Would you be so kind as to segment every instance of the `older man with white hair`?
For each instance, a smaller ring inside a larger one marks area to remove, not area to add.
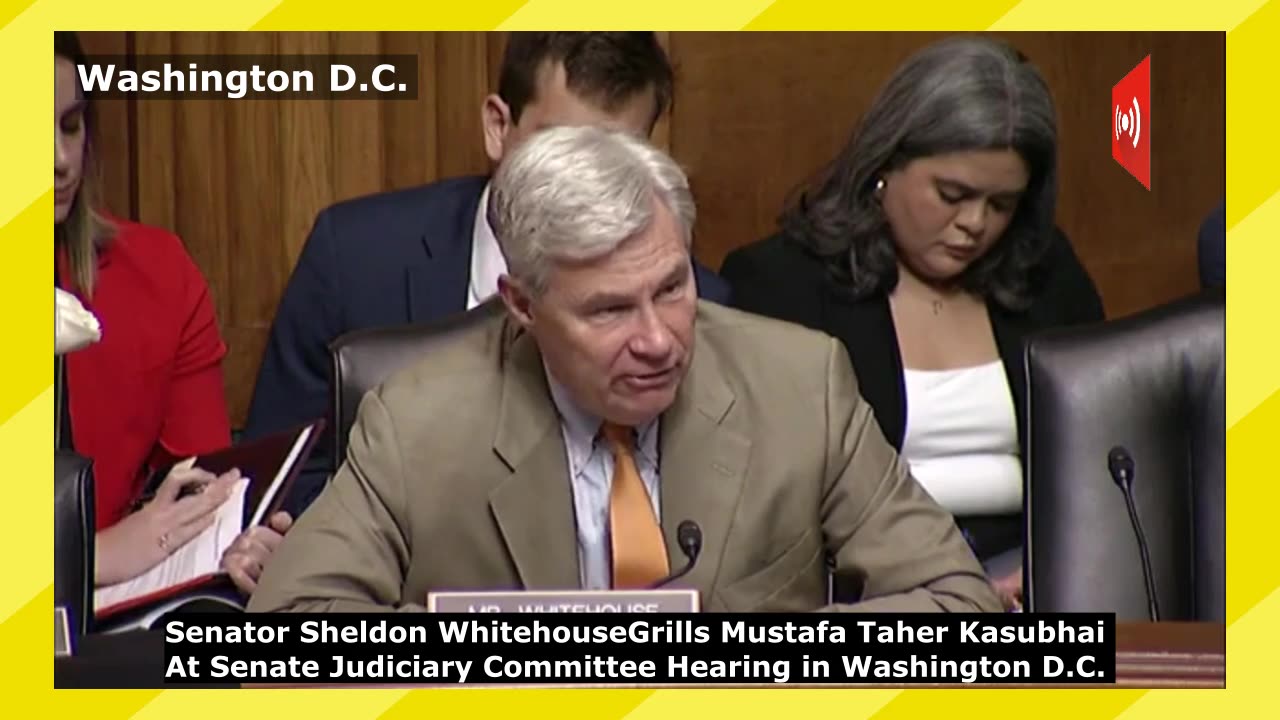
[[[1001,605],[950,516],[923,491],[890,447],[858,390],[845,349],[832,337],[696,300],[690,251],[695,208],[685,175],[667,155],[631,135],[584,127],[541,131],[512,155],[494,177],[488,213],[509,268],[498,284],[503,311],[485,307],[446,345],[387,381],[363,400],[345,465],[280,547],[251,602],[250,610],[352,611],[421,608],[432,591],[518,589],[629,589],[646,587],[670,574],[679,524],[692,519],[703,531],[701,558],[680,584],[698,590],[707,610],[1000,611]],[[831,568],[862,578],[862,596],[850,605],[828,605],[827,578]]]

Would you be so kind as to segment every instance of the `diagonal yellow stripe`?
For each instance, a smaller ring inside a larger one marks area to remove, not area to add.
[[[628,716],[626,720],[664,720],[670,717],[684,717],[707,718],[722,716],[734,718],[819,718],[831,715],[831,708],[840,708],[836,717],[847,720],[872,716],[878,710],[901,695],[901,691],[880,689],[852,690],[767,689],[734,691],[693,689],[687,690],[663,690],[657,692]]]
[[[925,11],[915,3],[878,2],[874,3],[832,3],[821,0],[779,0],[747,24],[744,29],[757,30],[801,30],[819,28],[826,30],[877,30],[894,29],[935,30],[980,29],[985,28],[1017,4],[1017,0],[977,0],[967,3],[932,6]]]
[[[54,691],[53,663],[48,659],[51,654],[53,622],[53,593],[51,586],[24,605],[10,620],[0,625],[0,647],[6,650],[0,654],[0,674],[7,688],[22,689],[16,711],[11,698],[6,698],[6,706],[11,717],[46,717],[50,716],[88,718],[95,720],[126,720],[159,693],[149,690],[97,692]]]
[[[904,693],[872,717],[876,720],[908,720],[919,718],[957,717],[1016,717],[1024,713],[1027,707],[1036,707],[1036,718],[1072,720],[1083,718],[1111,718],[1122,712],[1148,691],[1144,690],[1114,690],[1109,688],[1103,691],[1057,690],[971,690],[963,692],[923,692],[918,690]]]
[[[477,690],[456,689],[445,691],[414,691],[381,716],[381,720],[418,720],[425,717],[508,717],[553,718],[588,717],[600,720],[611,720],[624,717],[655,691],[649,690],[619,690],[603,691],[520,689]],[[471,672],[473,677],[483,669],[474,667]]]
[[[176,717],[185,720],[225,720],[229,718],[286,718],[301,715],[349,720],[374,720],[405,694],[407,690],[362,688],[337,690],[325,688],[280,690],[272,689],[244,690],[236,693],[223,690],[165,690],[133,716],[133,720],[169,720]]]
[[[16,216],[48,193],[48,203],[42,217],[46,223],[52,220],[52,178],[47,146],[33,141],[38,138],[50,138],[46,119],[37,120],[35,113],[11,112],[6,115],[4,129],[7,137],[23,140],[6,143],[5,172],[0,173],[0,226],[10,225]],[[0,31],[0,67],[13,69],[5,76],[6,94],[44,108],[53,106],[53,84],[50,80],[51,72],[21,72],[16,69],[30,66],[34,56],[48,57],[52,44],[51,34],[43,33],[40,43],[34,40],[31,29],[21,28],[39,5],[32,7],[14,19]],[[31,268],[10,259],[6,273],[29,272]],[[43,236],[48,239],[49,225],[44,225]],[[13,243],[5,243],[6,248],[17,248]],[[46,263],[51,255],[43,254]]]
[[[1180,5],[1177,12],[1157,12],[1153,4],[1139,2],[1117,3],[1112,0],[1083,0],[1073,3],[1070,14],[1063,13],[1062,4],[1056,0],[1022,0],[990,29],[997,30],[1113,30],[1117,28],[1141,28],[1154,31],[1177,30],[1230,30],[1263,5],[1268,0],[1224,0],[1220,2]]]
[[[1227,465],[1229,472],[1227,502],[1227,547],[1235,558],[1228,563],[1227,622],[1233,622],[1280,585],[1280,567],[1264,549],[1275,548],[1275,508],[1280,507],[1280,484],[1274,482],[1276,437],[1280,435],[1280,393],[1276,393],[1227,431]],[[1240,552],[1247,552],[1256,562],[1239,557]]]
[[[8,350],[4,357],[4,381],[0,383],[0,424],[25,405],[51,384],[53,374],[51,366],[53,314],[47,311],[54,301],[51,288],[52,270],[52,243],[49,223],[53,213],[51,189],[0,229],[0,247],[7,248],[10,256],[6,262],[0,263],[0,308],[5,308],[3,332]],[[45,305],[33,305],[34,299],[45,296]],[[39,266],[47,267],[47,273],[42,275],[33,269]],[[25,340],[20,344],[15,341],[19,338],[39,338],[39,341]],[[12,352],[20,348],[24,352]]]
[[[0,426],[0,458],[5,458],[6,476],[4,505],[21,513],[20,522],[12,518],[0,524],[0,547],[6,548],[4,569],[5,579],[0,584],[0,619],[6,618],[49,585],[53,563],[51,481],[53,474],[53,459],[47,449],[51,444],[53,417],[53,391],[49,388]]]
[[[1274,334],[1270,330],[1274,322],[1275,312],[1274,268],[1280,263],[1280,244],[1276,243],[1276,228],[1280,228],[1280,194],[1276,194],[1228,231],[1226,247],[1231,278],[1227,290],[1227,335],[1230,339],[1226,346],[1229,374],[1226,403],[1226,421],[1228,429],[1258,405],[1280,389],[1280,377],[1275,360]]]
[[[52,29],[68,27],[119,30],[241,29],[275,5],[279,0],[221,0],[201,5],[198,15],[191,14],[183,4],[160,0],[140,0],[130,3],[127,12],[117,3],[88,0],[37,0],[0,31],[0,67],[14,70],[5,75],[5,96],[13,103],[20,101],[23,108],[50,108],[53,104],[52,71],[43,59],[51,57]],[[47,115],[33,112],[9,112],[4,116],[5,137],[22,139],[5,146],[5,172],[0,173],[0,226],[52,188],[47,140],[52,138]]]
[[[1226,139],[1226,157],[1230,198],[1226,207],[1228,228],[1250,213],[1280,190],[1280,174],[1276,170],[1280,157],[1280,145],[1276,139],[1271,98],[1275,83],[1275,40],[1280,34],[1280,0],[1272,0],[1230,32],[1227,39],[1227,73],[1226,98],[1229,130]],[[1233,274],[1240,265],[1231,267]]]
[[[1276,590],[1226,629],[1227,661],[1226,692],[1215,690],[1192,690],[1148,693],[1119,718],[1126,720],[1165,720],[1176,717],[1193,718],[1242,718],[1275,716],[1275,638],[1280,635],[1280,592]]]
[[[271,10],[281,0],[222,0],[201,6],[199,13],[193,13],[180,4],[159,0],[131,0],[126,11],[117,3],[104,3],[93,0],[36,0],[22,16],[23,32],[37,35],[46,48],[51,45],[51,32],[56,29],[123,31],[241,30]]]
[[[6,26],[16,17],[33,4],[35,0],[15,0],[12,2],[8,2],[0,7],[0,30]]]
[[[353,4],[340,0],[284,0],[271,12],[250,27],[255,30],[330,30],[341,27],[344,31],[406,29],[455,30],[489,30],[495,28],[524,4],[525,0],[493,0],[489,2],[449,3],[405,3],[386,0],[372,0],[360,3],[358,12],[353,12]]]
[[[771,4],[771,0],[746,0],[732,4],[692,3],[687,0],[653,0],[644,4],[626,3],[601,3],[593,6],[590,14],[580,12],[582,3],[578,0],[530,0],[497,29],[504,30],[541,30],[550,27],[565,30],[593,30],[660,26],[664,30],[672,31],[691,30],[737,30]]]

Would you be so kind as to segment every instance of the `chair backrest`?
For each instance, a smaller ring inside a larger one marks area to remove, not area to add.
[[[333,466],[336,470],[344,463],[350,430],[354,424],[360,403],[366,393],[375,388],[391,375],[442,344],[449,342],[462,331],[505,311],[502,302],[493,300],[466,312],[453,315],[434,323],[363,329],[340,336],[330,346],[333,369],[333,415],[334,449]]]
[[[95,567],[95,504],[92,461],[69,450],[55,450],[54,487],[54,604],[65,607],[72,626],[72,637],[81,636],[93,630],[93,598]]]
[[[1127,449],[1135,464],[1133,490],[1137,512],[1148,542],[1162,620],[1225,620],[1225,482],[1224,299],[1220,290],[1105,323],[1046,333],[1029,340],[1025,355],[1028,391],[1028,486],[1026,496],[1028,609],[1033,612],[1114,611],[1122,621],[1147,618],[1146,592],[1137,540],[1122,493],[1108,471],[1108,452],[1117,445]]]

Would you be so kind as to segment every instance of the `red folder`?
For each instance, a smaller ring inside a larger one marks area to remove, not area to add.
[[[232,585],[220,565],[221,555],[245,527],[263,523],[279,509],[324,428],[325,421],[321,419],[284,431],[197,457],[194,466],[218,475],[238,468],[244,480],[242,486],[220,509],[218,518],[212,526],[173,553],[164,562],[138,577],[115,585],[97,588],[95,592],[95,618],[104,620],[132,611],[145,611],[150,606],[163,607],[187,601],[205,592],[223,591],[215,596],[231,603],[235,595],[226,591]],[[251,509],[253,515],[245,522],[245,508]]]

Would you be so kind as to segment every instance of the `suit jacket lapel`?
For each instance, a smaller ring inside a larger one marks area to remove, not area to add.
[[[877,420],[890,443],[900,450],[905,434],[907,414],[902,361],[892,316],[886,295],[880,294],[861,300],[851,300],[828,286],[824,291],[824,325],[830,334],[842,341],[850,355],[858,379],[860,393],[875,410]]]
[[[409,323],[426,323],[466,310],[475,217],[485,182],[468,183],[457,191],[438,208],[428,212],[431,224],[423,231],[422,242],[425,256],[421,261],[405,268],[408,293]]]
[[[504,335],[504,355],[502,400],[493,445],[495,451],[513,473],[490,493],[490,507],[525,589],[575,589],[581,586],[577,548],[576,523],[567,461],[559,424],[535,342],[530,336],[519,333],[509,323]]]
[[[1029,314],[1007,311],[993,302],[988,302],[988,312],[999,355],[1003,364],[1015,411],[1020,448],[1025,452],[1026,444],[1025,410],[1026,404],[1026,388],[1024,360],[1024,340],[1032,330]]]
[[[699,591],[704,603],[711,600],[722,556],[726,548],[749,460],[751,444],[748,439],[721,424],[733,405],[736,396],[716,370],[715,361],[705,343],[698,343],[707,349],[699,351],[696,345],[692,364],[673,405],[662,417],[660,451],[661,516],[672,572],[682,568],[686,561],[677,541],[677,529],[684,520],[692,520],[701,527],[703,539],[702,550],[694,569],[672,587],[692,587]]]

